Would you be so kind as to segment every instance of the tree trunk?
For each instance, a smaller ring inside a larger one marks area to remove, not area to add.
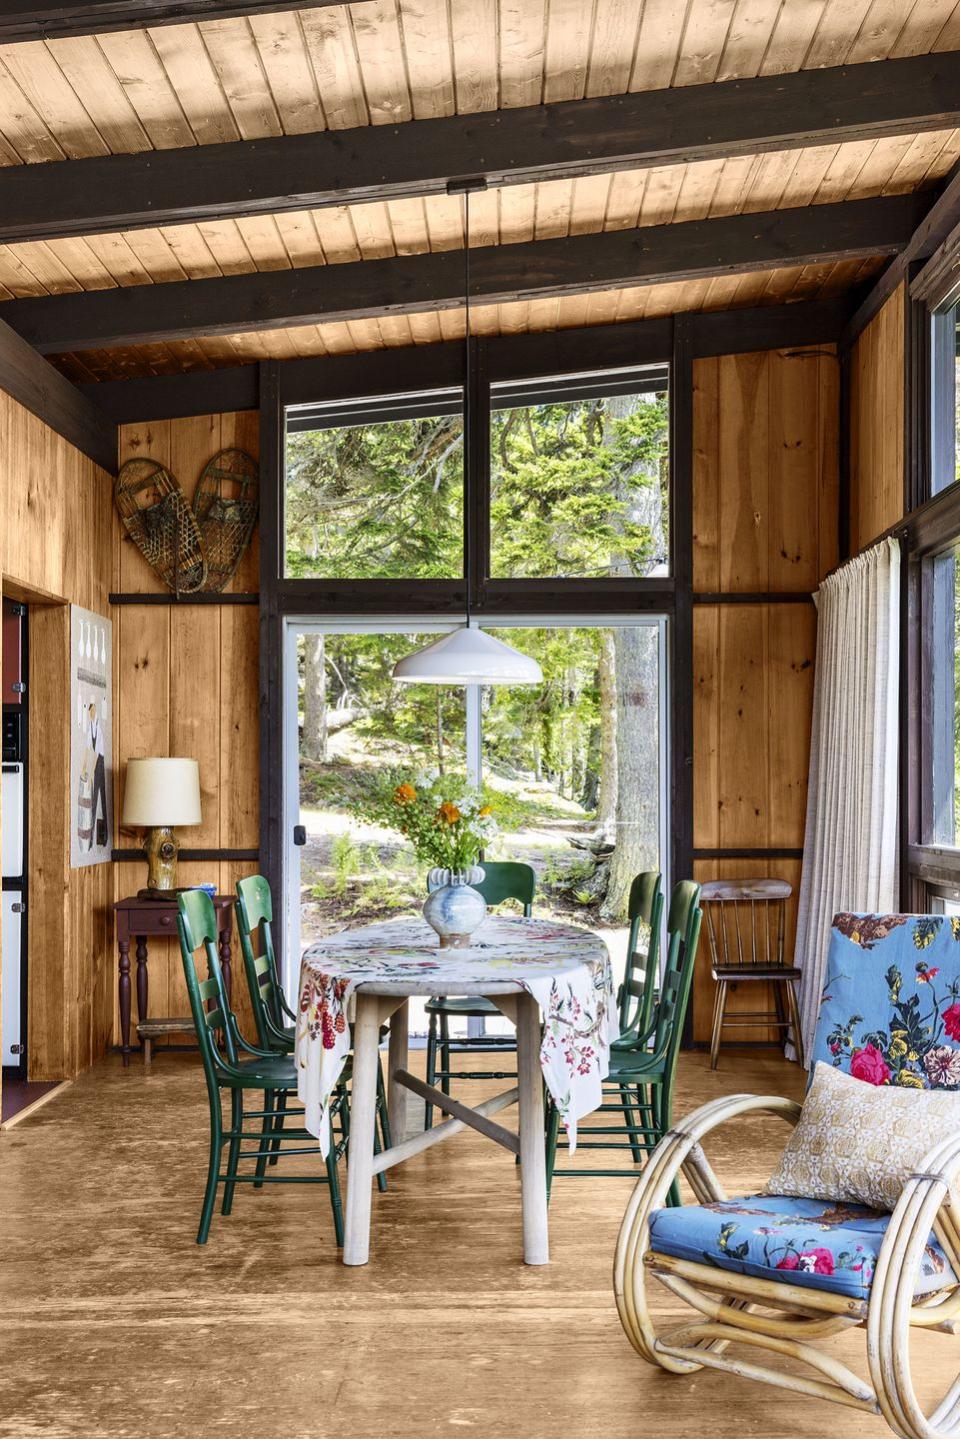
[[[617,791],[616,848],[611,859],[608,888],[601,912],[609,919],[625,919],[631,882],[640,871],[659,866],[659,789],[658,650],[656,630],[644,627],[619,626],[613,632],[616,697],[616,757]],[[647,472],[650,483],[627,493],[624,482],[646,472],[641,462],[629,475],[622,476],[618,498],[628,498],[625,522],[645,525],[652,531],[654,556],[663,553],[663,504],[659,475],[654,467]],[[606,412],[607,436],[612,440],[612,422],[634,413],[640,405],[648,402],[644,396],[622,396],[609,399]],[[628,574],[630,569],[624,557],[612,556],[611,573]]]
[[[328,736],[325,651],[324,635],[320,634],[307,634],[304,638],[304,717],[302,743],[302,753],[306,759],[323,763],[327,761]]]
[[[435,732],[437,756],[437,767],[441,775],[444,774],[444,731],[442,705],[442,690],[440,686],[435,686]]]
[[[612,840],[615,830],[618,782],[617,763],[617,726],[615,652],[613,634],[608,630],[603,630],[600,637],[600,652],[598,664],[598,680],[600,715],[599,791],[597,801],[597,836]]]

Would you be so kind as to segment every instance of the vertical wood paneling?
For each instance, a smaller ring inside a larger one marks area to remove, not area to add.
[[[119,802],[126,759],[140,755],[181,755],[199,760],[203,823],[179,833],[183,848],[244,849],[258,846],[258,610],[253,606],[126,606],[121,607],[115,671],[115,696]],[[220,448],[239,447],[258,458],[258,413],[243,412],[121,427],[120,459],[146,455],[168,466],[189,501],[204,466]],[[149,946],[149,1002],[152,1015],[186,1015],[189,1009],[178,946],[173,941],[153,940]],[[115,569],[125,593],[157,592],[162,587],[158,577],[114,527]],[[221,893],[232,893],[237,877],[256,871],[257,865],[213,861],[181,862],[180,883],[218,882]],[[228,588],[249,593],[258,589],[258,548],[256,534]],[[116,898],[135,893],[145,880],[144,863],[116,865]],[[234,1004],[242,1024],[248,1024],[248,1004],[236,940]],[[125,834],[122,846],[133,847],[138,838]],[[114,1034],[118,1037],[118,1016],[114,999]]]
[[[694,589],[705,594],[797,593],[797,604],[700,604],[694,610],[694,845],[697,850],[790,849],[803,847],[817,614],[806,598],[837,560],[838,363],[831,347],[703,359],[694,365]],[[697,861],[694,871],[698,879],[768,875],[787,878],[795,888],[787,946],[792,946],[800,861],[767,856],[749,860],[721,859]],[[714,988],[704,939],[694,986],[694,1036],[699,1041],[708,1040]],[[727,1012],[759,1007],[757,993],[733,994]]]
[[[694,590],[701,592],[741,593],[775,591],[810,593],[836,562],[838,470],[837,463],[839,365],[832,346],[773,351],[698,360],[694,367]]]
[[[905,290],[901,285],[854,343],[851,361],[850,442],[850,527],[852,552],[857,553],[901,518],[904,499],[904,345]]]
[[[70,1078],[104,1052],[111,1028],[112,1002],[109,997],[111,865],[70,869],[69,822],[69,682],[70,602],[106,615],[111,569],[111,483],[109,477],[9,397],[0,393],[0,568],[4,590],[30,603],[30,869],[28,945],[28,1074],[32,1080]]]

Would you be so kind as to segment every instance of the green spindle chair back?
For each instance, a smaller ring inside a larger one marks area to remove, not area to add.
[[[670,1101],[689,1000],[702,920],[702,911],[699,904],[701,885],[689,880],[679,882],[674,886],[667,920],[668,954],[657,1007],[654,1049],[664,1054],[665,1093]]]
[[[536,885],[536,875],[532,867],[526,863],[509,861],[483,861],[484,879],[473,886],[483,897],[490,908],[507,900],[516,900],[522,904],[525,917],[531,917]]]
[[[236,914],[242,955],[259,1044],[263,1047],[289,1051],[292,1043],[285,1031],[285,1024],[295,1019],[287,1004],[279,983],[272,934],[273,911],[270,884],[263,875],[252,875],[237,882]],[[259,954],[255,954],[255,937],[259,933]]]
[[[221,1044],[229,1064],[237,1064],[237,1049],[217,950],[218,934],[216,915],[211,899],[205,891],[193,890],[178,896],[178,930],[183,965],[192,1015],[209,1090],[216,1096]],[[208,976],[200,979],[195,956],[202,948],[205,952]]]
[[[619,998],[619,1025],[621,1037],[645,1034],[648,1030],[658,981],[660,938],[663,909],[662,877],[659,871],[646,871],[637,875],[632,882],[628,903],[629,930],[626,971]],[[649,939],[646,956],[640,948],[641,925],[649,929]]]

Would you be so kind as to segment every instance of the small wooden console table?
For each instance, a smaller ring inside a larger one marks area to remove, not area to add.
[[[129,897],[115,903],[117,945],[119,954],[119,1001],[123,1065],[128,1067],[132,1050],[130,1042],[131,1012],[130,943],[135,938],[137,967],[136,976],[138,1019],[143,1022],[148,1016],[148,936],[162,936],[177,939],[177,900],[160,900]],[[217,896],[213,900],[218,922],[219,956],[228,998],[231,991],[231,954],[233,899],[228,896]]]

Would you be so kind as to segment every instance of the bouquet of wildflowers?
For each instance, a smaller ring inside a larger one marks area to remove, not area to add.
[[[401,833],[410,841],[419,859],[439,868],[461,871],[476,863],[481,852],[497,834],[498,828],[492,809],[481,793],[461,776],[440,774],[436,769],[409,778],[400,773],[390,773],[366,809],[366,817]]]

